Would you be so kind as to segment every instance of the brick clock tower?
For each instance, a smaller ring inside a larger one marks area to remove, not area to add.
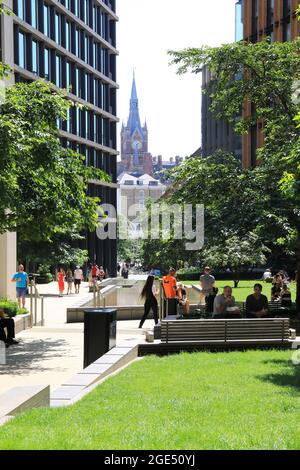
[[[143,127],[141,125],[135,77],[133,77],[132,89],[130,103],[130,111],[128,121],[126,127],[123,123],[121,133],[121,162],[118,163],[118,174],[125,172],[136,176],[140,176],[144,174],[148,174],[152,176],[153,172],[153,165],[152,156],[148,151],[148,131],[146,121]]]

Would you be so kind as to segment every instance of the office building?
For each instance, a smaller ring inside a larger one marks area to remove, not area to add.
[[[300,24],[297,18],[296,12],[300,2],[300,0],[242,0],[243,37],[245,41],[257,42],[268,36],[272,42],[283,42],[295,39],[299,36],[300,30]],[[256,165],[257,161],[256,157],[257,149],[264,144],[263,124],[259,121],[250,131],[247,135],[243,136],[243,163],[244,167],[251,167]],[[251,103],[246,103],[246,107],[245,111],[246,115],[251,115]]]
[[[234,132],[234,124],[225,119],[218,119],[211,113],[210,108],[212,101],[209,95],[212,91],[211,74],[205,65],[202,72],[202,122],[202,130],[201,128],[202,142],[201,146],[202,152],[202,156],[207,157],[219,150],[234,154],[240,161],[242,158],[242,137]],[[243,39],[242,5],[242,0],[239,0],[236,5],[236,13],[235,40],[238,41]]]
[[[111,183],[91,183],[88,190],[91,196],[98,196],[102,202],[117,206],[117,167],[116,132],[117,117],[116,100],[117,85],[116,80],[116,24],[118,20],[115,0],[8,0],[4,3],[13,10],[14,15],[1,15],[1,60],[13,68],[13,81],[30,81],[43,78],[60,88],[69,89],[68,96],[75,102],[81,104],[85,108],[71,107],[68,120],[60,123],[61,144],[85,155],[87,164],[103,170],[111,176]],[[105,266],[111,276],[116,275],[116,240],[99,241],[95,233],[87,233],[81,248],[88,250],[90,261]]]

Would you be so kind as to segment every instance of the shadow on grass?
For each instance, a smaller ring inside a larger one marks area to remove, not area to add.
[[[292,388],[296,390],[300,395],[300,365],[294,365],[291,360],[285,360],[275,359],[273,360],[262,361],[265,363],[263,364],[272,364],[276,366],[280,366],[284,367],[284,371],[283,369],[277,373],[273,373],[262,375],[257,376],[258,379],[264,382],[268,382],[278,386]]]

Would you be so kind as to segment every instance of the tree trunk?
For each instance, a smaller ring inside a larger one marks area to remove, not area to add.
[[[239,282],[240,282],[240,278],[239,271],[237,270],[235,271],[234,272],[234,288],[238,288]]]

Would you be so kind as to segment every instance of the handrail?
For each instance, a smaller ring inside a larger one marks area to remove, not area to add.
[[[41,302],[41,326],[44,326],[44,296],[41,296],[38,291],[35,281],[33,278],[30,282],[30,321],[31,327],[39,325],[38,324],[38,300],[42,301]]]
[[[101,283],[97,282],[99,281],[94,280],[93,285],[93,298],[94,308],[106,307],[105,306],[105,298],[107,293],[111,292],[112,289],[116,289],[118,287],[114,285],[112,286],[106,286],[102,289],[99,287],[101,287]]]

